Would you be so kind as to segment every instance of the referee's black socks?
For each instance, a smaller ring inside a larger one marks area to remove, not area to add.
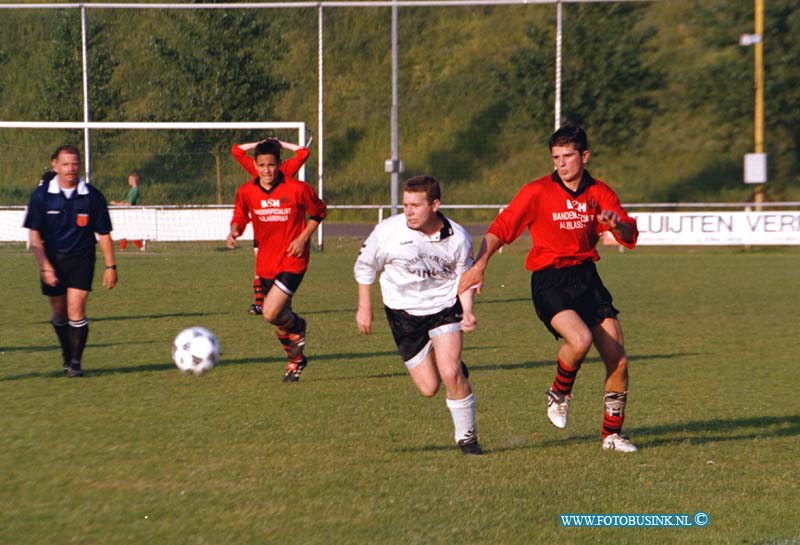
[[[71,357],[71,352],[69,331],[70,329],[68,322],[58,323],[54,318],[51,322],[59,340],[62,352],[63,362],[65,367],[69,365]]]
[[[89,330],[89,322],[86,317],[79,321],[69,321],[69,332],[70,360],[71,365],[80,365],[83,352],[87,342]]]

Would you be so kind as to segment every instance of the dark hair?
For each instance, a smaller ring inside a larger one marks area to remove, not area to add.
[[[60,145],[51,156],[51,161],[57,159],[61,153],[65,153],[69,155],[76,155],[80,160],[80,153],[77,147],[73,145]]]
[[[261,155],[273,155],[278,163],[280,163],[280,154],[281,146],[276,140],[272,139],[268,139],[258,143],[255,148],[254,155],[256,159]]]
[[[436,200],[441,200],[441,189],[438,181],[434,177],[423,175],[419,175],[406,180],[403,185],[403,191],[412,193],[417,192],[424,192],[427,197],[428,203],[431,204]]]
[[[549,141],[549,147],[551,151],[553,147],[560,146],[573,145],[578,152],[582,153],[590,148],[587,134],[582,128],[576,125],[565,125],[553,133]]]

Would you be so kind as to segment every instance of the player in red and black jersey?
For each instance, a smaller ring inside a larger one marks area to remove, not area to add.
[[[256,273],[265,292],[263,315],[266,321],[276,326],[278,337],[289,359],[284,382],[296,382],[308,362],[303,352],[305,343],[306,321],[292,311],[291,301],[301,282],[309,262],[311,236],[326,215],[326,204],[317,197],[310,185],[285,175],[280,169],[280,144],[272,139],[256,144],[254,166],[258,175],[237,189],[234,212],[227,241],[228,248],[235,248],[235,240],[240,237],[249,221],[253,223],[253,233],[259,249],[256,259]]]
[[[275,139],[269,139],[279,144],[281,149],[285,149],[295,152],[294,156],[280,163],[279,169],[285,176],[294,177],[308,158],[310,153],[308,147],[301,146]],[[252,176],[259,176],[253,159],[248,155],[248,151],[254,149],[261,142],[253,142],[241,144],[235,144],[231,150],[232,155],[243,168]],[[265,295],[258,273],[254,274],[253,287],[254,299],[248,310],[248,314],[261,315]],[[258,245],[257,240],[253,239],[254,253],[258,253]]]
[[[610,231],[616,240],[625,247],[634,248],[638,237],[636,221],[627,214],[614,191],[605,183],[590,176],[585,168],[590,156],[587,134],[579,127],[566,125],[551,135],[549,146],[555,169],[552,173],[526,184],[489,227],[474,265],[461,277],[459,292],[476,287],[480,290],[489,259],[502,245],[514,242],[527,228],[534,243],[526,259],[526,268],[532,272],[531,285],[532,298],[537,315],[555,336],[564,340],[558,354],[556,379],[547,393],[549,419],[556,427],[564,428],[567,422],[568,406],[575,377],[593,343],[606,365],[602,435],[604,449],[633,452],[639,449],[621,433],[628,391],[628,360],[624,348],[622,331],[611,296],[599,277],[594,263],[600,259],[595,247],[603,231]]]

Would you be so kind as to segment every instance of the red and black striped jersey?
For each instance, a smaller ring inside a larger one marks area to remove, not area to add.
[[[310,245],[307,243],[302,256],[298,258],[289,256],[286,252],[289,244],[301,234],[307,225],[307,216],[321,222],[326,216],[326,205],[316,194],[310,185],[290,177],[281,175],[269,191],[262,187],[257,176],[237,189],[232,224],[236,223],[241,231],[252,221],[254,238],[258,246],[256,261],[256,274],[263,278],[274,278],[279,272],[303,273],[308,267]]]
[[[510,203],[494,220],[488,231],[499,238],[503,244],[512,243],[527,229],[532,239],[532,247],[526,259],[526,269],[534,271],[551,267],[560,268],[576,265],[590,259],[594,261],[599,260],[599,255],[595,247],[601,234],[609,228],[597,222],[597,214],[604,210],[611,210],[618,214],[621,221],[633,227],[633,240],[629,243],[620,240],[614,235],[618,242],[627,248],[633,248],[639,235],[635,219],[629,216],[620,203],[617,194],[605,183],[592,177],[585,171],[579,189],[574,192],[566,187],[555,172],[524,185]]]

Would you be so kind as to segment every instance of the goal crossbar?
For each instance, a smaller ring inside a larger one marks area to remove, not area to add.
[[[299,122],[98,122],[94,121],[56,122],[34,121],[0,121],[0,128],[57,129],[124,129],[161,130],[165,129],[180,130],[215,129],[293,129],[298,130],[300,146],[305,144],[305,122]]]

